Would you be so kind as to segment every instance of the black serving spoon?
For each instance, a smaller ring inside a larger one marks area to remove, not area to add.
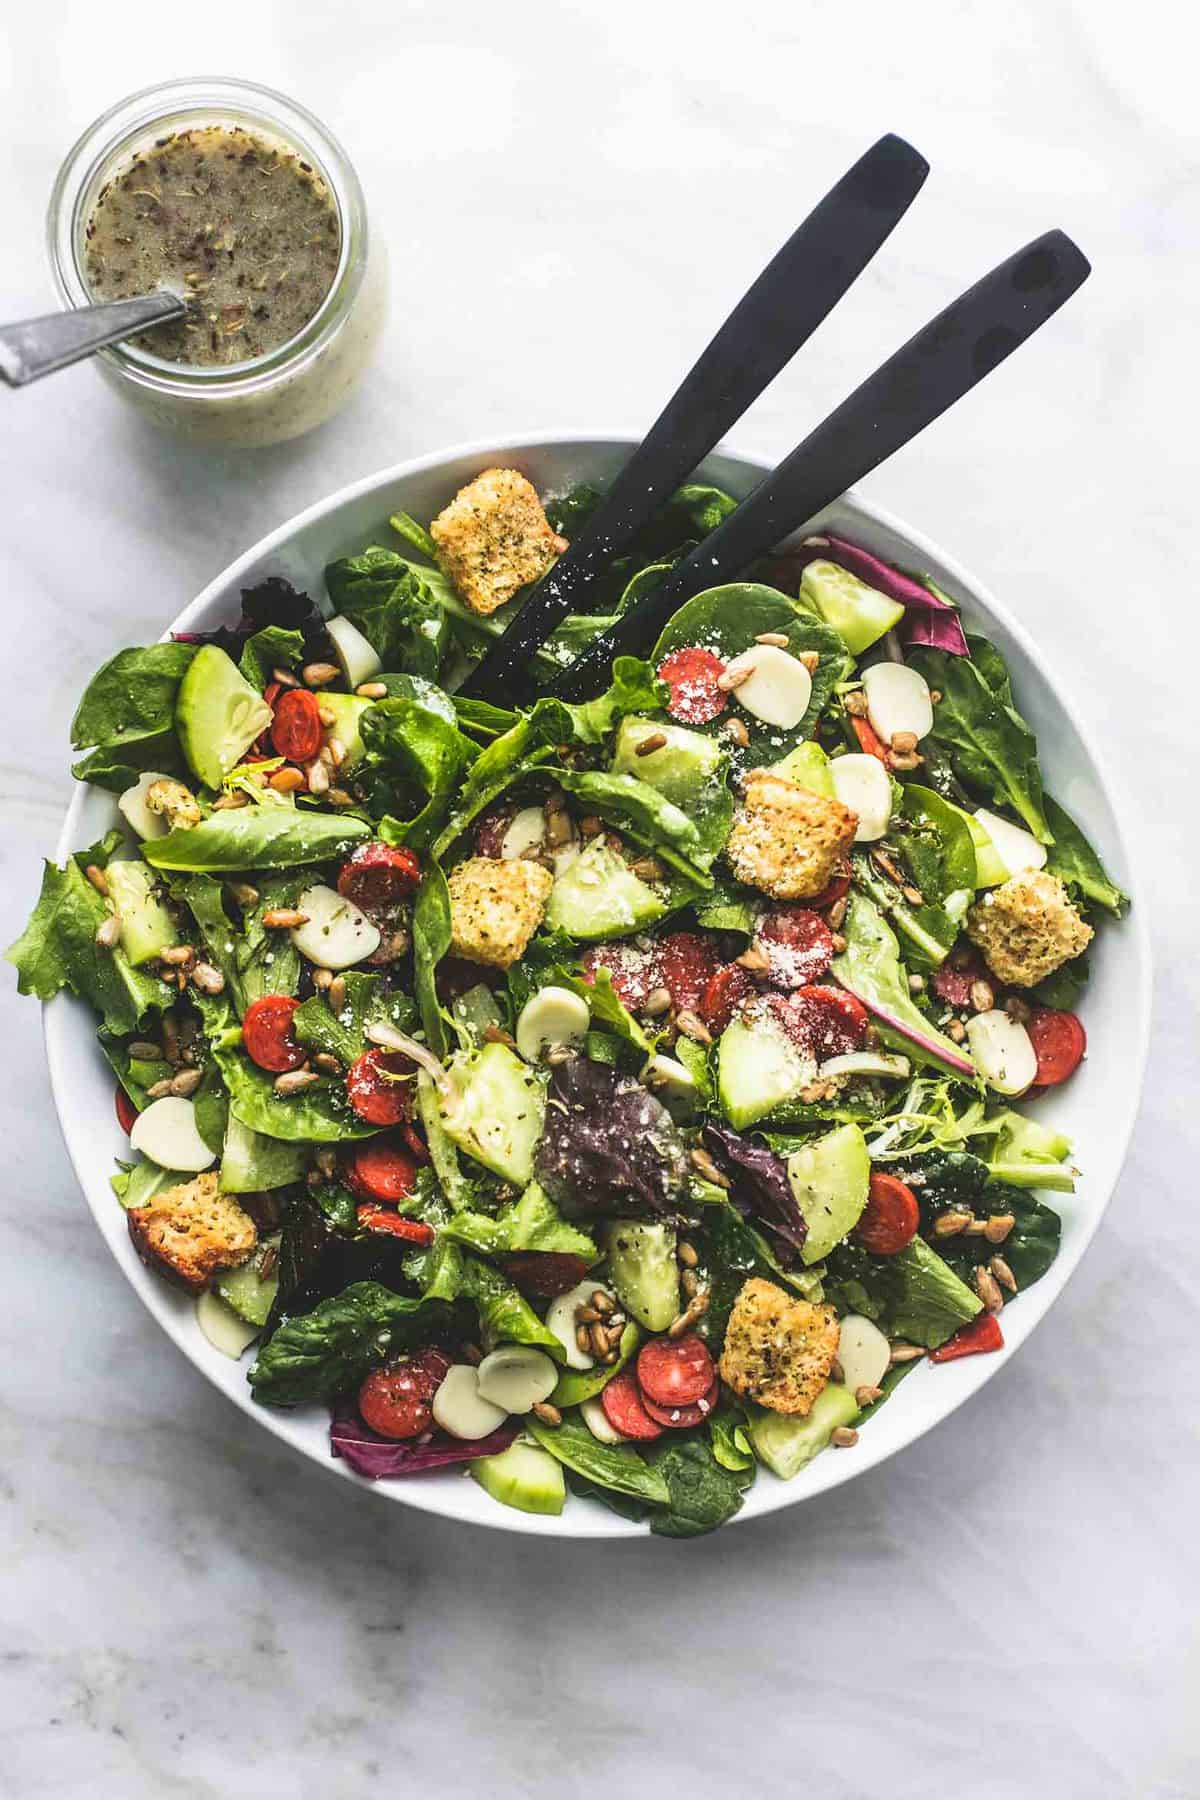
[[[978,383],[1039,329],[1071,296],[1091,272],[1086,257],[1064,233],[1055,229],[1036,239],[1002,263],[952,303],[864,381],[656,588],[647,594],[585,648],[550,691],[564,699],[583,699],[608,683],[613,658],[621,654],[648,655],[672,612],[693,595],[731,580],[912,439]]]
[[[459,691],[464,695],[512,703],[530,696],[532,656],[569,610],[588,610],[580,602],[589,583],[630,545],[636,534],[777,375],[839,301],[906,212],[929,172],[928,162],[907,142],[889,133],[872,146],[815,207],[751,287],[716,334],[613,483],[600,506]]]

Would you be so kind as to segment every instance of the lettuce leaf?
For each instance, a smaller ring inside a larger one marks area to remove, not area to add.
[[[375,649],[385,668],[437,680],[452,641],[451,614],[463,611],[447,579],[437,569],[420,565],[390,549],[371,547],[356,556],[335,561],[325,569],[325,582],[336,611],[354,624]]]
[[[330,1399],[359,1384],[369,1369],[403,1348],[427,1342],[447,1321],[446,1309],[436,1302],[405,1297],[373,1282],[358,1282],[318,1303],[310,1312],[286,1319],[261,1349],[248,1375],[254,1398],[265,1405],[290,1406]]]
[[[143,857],[154,868],[173,871],[231,873],[259,869],[288,868],[341,859],[359,842],[371,835],[369,826],[362,818],[283,807],[250,807],[214,813],[190,829],[174,830],[143,845]]]
[[[24,931],[5,956],[18,969],[18,991],[47,1001],[65,987],[95,1008],[105,1029],[117,1036],[133,1033],[147,1012],[165,1010],[176,996],[161,980],[131,966],[121,949],[103,949],[95,942],[97,930],[110,915],[104,900],[86,878],[77,858],[71,858],[62,869],[46,861],[40,895]],[[97,860],[89,851],[83,854],[89,860]]]
[[[389,843],[406,843],[419,850],[426,847],[443,822],[464,770],[478,757],[477,748],[459,731],[453,706],[440,689],[418,677],[391,678],[392,696],[375,704],[362,715],[360,730],[366,755],[357,780],[376,787],[382,804],[371,806],[372,813],[386,812],[379,833]],[[413,817],[403,822],[391,815],[397,784],[418,794],[423,803]]]
[[[345,970],[343,976],[346,987],[346,1004],[335,1014],[322,994],[314,994],[297,1008],[292,1021],[293,1033],[300,1043],[313,1052],[331,1054],[347,1067],[367,1050],[366,1026],[373,1023],[385,1023],[403,1031],[411,1030],[417,1009],[408,994],[385,988],[382,977],[357,970]]]
[[[956,1044],[939,1032],[912,1001],[897,941],[881,911],[862,893],[852,892],[842,930],[847,942],[845,950],[833,960],[832,971],[839,983],[857,997],[875,1016],[885,1043],[920,1061],[973,1080],[975,1068]]]
[[[492,1215],[469,1211],[459,1212],[441,1228],[440,1235],[490,1257],[525,1251],[538,1251],[579,1256],[590,1264],[599,1260],[600,1252],[592,1238],[564,1219],[537,1182],[532,1182],[519,1199]]]

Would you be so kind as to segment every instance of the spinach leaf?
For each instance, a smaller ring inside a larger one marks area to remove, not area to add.
[[[415,1007],[409,995],[385,988],[382,976],[347,969],[343,976],[346,986],[346,1001],[340,1011],[335,1014],[324,995],[315,994],[299,1006],[293,1016],[292,1029],[299,1042],[311,1051],[333,1055],[347,1068],[367,1049],[366,1026],[375,1023],[386,1023],[402,1031],[410,1031],[415,1017]]]
[[[210,1061],[203,1069],[201,1082],[193,1098],[195,1124],[200,1136],[210,1151],[216,1156],[221,1155],[225,1141],[229,1110],[228,1096],[216,1061]]]
[[[604,499],[602,491],[593,485],[581,482],[573,485],[560,494],[546,496],[543,502],[545,513],[555,532],[569,539],[576,535]]]
[[[696,898],[693,907],[698,925],[710,930],[738,932],[748,937],[753,935],[761,906],[759,898],[750,890],[732,881],[718,878],[710,891]]]
[[[518,714],[510,709],[495,706],[488,702],[456,694],[450,696],[458,724],[463,731],[484,739],[491,739],[503,735],[518,722]]]
[[[584,809],[614,824],[669,863],[690,884],[703,889],[708,883],[707,870],[725,840],[706,844],[694,819],[648,784],[631,775],[601,771],[574,771],[563,769],[558,776],[559,786],[578,799]],[[727,818],[732,819],[731,802]]]
[[[121,948],[103,949],[96,942],[96,932],[110,915],[103,899],[85,877],[76,858],[70,858],[63,869],[46,862],[39,898],[22,936],[6,951],[6,959],[17,967],[19,991],[47,1001],[65,987],[92,1005],[106,1030],[118,1036],[133,1033],[141,1019],[151,1010],[163,1011],[175,997],[162,981],[131,966]]]
[[[777,590],[761,584],[745,582],[716,587],[696,596],[675,613],[657,642],[652,660],[656,669],[673,650],[699,645],[708,648],[727,660],[753,646],[757,636],[764,632],[783,633],[793,656],[815,651],[820,659],[813,677],[810,703],[801,722],[791,732],[750,722],[752,735],[759,745],[741,754],[744,767],[763,759],[762,741],[764,732],[773,760],[781,757],[813,734],[817,720],[837,685],[853,667],[840,634]]]
[[[1048,861],[1049,871],[1058,876],[1072,889],[1120,918],[1127,909],[1130,899],[1109,877],[1100,859],[1075,820],[1048,794],[1045,798],[1046,817],[1053,833],[1053,846]]]
[[[372,812],[390,811],[397,781],[418,791],[424,803],[412,818],[403,822],[388,816],[379,831],[388,843],[407,843],[417,849],[425,848],[442,823],[462,773],[478,753],[458,729],[453,707],[440,690],[417,677],[404,678],[408,690],[376,703],[363,714],[360,727],[366,758],[357,778],[378,785],[385,804],[371,807]]]
[[[745,1414],[741,1406],[727,1397],[722,1399],[718,1406],[706,1421],[713,1455],[720,1466],[735,1473],[755,1470],[755,1460],[745,1428]]]
[[[532,1182],[519,1199],[501,1209],[495,1216],[472,1211],[460,1211],[441,1228],[441,1236],[462,1244],[488,1257],[523,1251],[550,1252],[578,1256],[590,1264],[599,1261],[600,1253],[592,1238],[564,1219],[537,1182]]]
[[[972,1080],[975,1070],[954,1042],[935,1029],[911,998],[897,940],[879,909],[861,892],[852,892],[842,930],[848,945],[835,959],[832,966],[835,978],[875,1014],[877,1027],[887,1044],[922,1063],[944,1068]]]
[[[267,994],[295,995],[299,986],[301,959],[289,936],[264,925],[264,916],[273,910],[294,905],[312,878],[310,869],[255,875],[253,884],[259,891],[259,901],[244,915],[242,936],[236,943],[235,954],[245,1006]]]
[[[940,906],[909,903],[893,883],[883,878],[867,856],[859,854],[852,858],[855,882],[891,923],[908,941],[910,957],[920,969],[940,967],[959,936],[959,923],[970,896],[963,892],[955,917]]]
[[[668,519],[680,514],[692,533],[698,538],[706,537],[737,508],[738,501],[728,494],[712,486],[696,483],[688,483],[679,488],[672,497],[667,508]]]
[[[1054,1210],[1034,1198],[1029,1193],[1000,1182],[991,1181],[977,1194],[974,1203],[976,1213],[994,1215],[1013,1214],[1017,1223],[999,1248],[999,1253],[1012,1271],[1020,1290],[1030,1287],[1045,1274],[1057,1256],[1061,1240],[1061,1218]],[[978,1239],[950,1238],[940,1242],[942,1258],[967,1282],[977,1264],[983,1260]]]
[[[1084,994],[1090,975],[1090,966],[1086,955],[1076,957],[1046,978],[1032,992],[1038,1004],[1058,1010],[1076,1010]]]
[[[601,695],[588,702],[573,705],[548,696],[536,702],[529,716],[531,738],[545,744],[572,743],[590,747],[602,743],[626,715],[661,709],[668,696],[667,684],[658,679],[653,664],[631,656],[619,656],[613,661],[611,685]]]
[[[975,661],[930,648],[912,648],[908,660],[943,697],[934,711],[933,729],[928,742],[947,751],[955,774],[967,789],[1014,809],[1039,841],[1048,844],[1054,840],[1046,817],[1035,735],[1013,706],[991,687]]]
[[[426,1341],[440,1326],[446,1314],[436,1303],[404,1297],[372,1282],[359,1282],[320,1302],[311,1312],[286,1319],[260,1351],[248,1375],[253,1395],[261,1403],[285,1407],[331,1399],[339,1393],[358,1384],[372,1366],[407,1346]]]
[[[925,901],[955,911],[960,918],[975,893],[976,861],[971,833],[961,812],[933,790],[911,782],[903,787],[896,837],[900,859]]]
[[[888,1336],[897,1337],[930,1348],[937,1348],[981,1311],[981,1302],[945,1259],[919,1237],[915,1238],[898,1254],[885,1257],[873,1256],[852,1243],[843,1243],[830,1253],[827,1263],[826,1295],[844,1311],[858,1311],[873,1319]]]
[[[524,775],[540,770],[543,764],[557,762],[554,750],[547,744],[539,744],[531,715],[523,715],[511,729],[495,739],[482,750],[468,773],[447,823],[433,843],[433,855],[438,858],[444,856],[471,823],[513,782]]]
[[[241,1035],[225,995],[215,998],[195,995],[212,1055],[227,1087],[232,1114],[251,1130],[289,1142],[335,1142],[373,1136],[373,1129],[362,1122],[348,1106],[342,1085],[324,1081],[297,1094],[282,1097],[275,1090],[273,1076],[250,1061],[241,1048]]]
[[[451,918],[448,886],[439,862],[433,856],[427,863],[413,909],[412,922],[414,990],[427,1043],[436,1056],[444,1057],[447,1047],[445,1020],[436,989],[436,965],[449,950],[451,939]]]
[[[102,666],[86,688],[70,727],[71,743],[76,750],[92,747],[90,754],[72,766],[76,778],[119,792],[136,781],[143,770],[161,767],[168,773],[180,768],[182,760],[175,733],[174,708],[179,684],[197,650],[193,644],[170,642],[121,651]]]
[[[326,586],[336,609],[367,638],[386,668],[437,680],[451,640],[450,614],[463,610],[442,572],[420,565],[392,550],[372,547],[353,557],[339,560],[325,568]]]
[[[745,1280],[757,1275],[815,1299],[820,1299],[819,1271],[807,1271],[794,1277],[783,1269],[764,1237],[729,1203],[722,1192],[719,1203],[703,1205],[698,1225],[687,1232],[700,1254],[699,1271],[709,1296],[709,1306],[696,1328],[716,1357],[723,1344],[729,1316]]]
[[[530,1414],[524,1426],[535,1441],[578,1475],[600,1487],[652,1506],[668,1507],[672,1493],[665,1477],[628,1444],[609,1446],[599,1442],[580,1420],[567,1416],[559,1427],[549,1428]]]
[[[239,1015],[244,1012],[246,1002],[242,991],[238,958],[238,939],[241,934],[226,910],[222,883],[213,876],[198,874],[170,883],[170,896],[186,905],[197,925],[206,957],[225,977],[230,996]]]
[[[251,807],[214,813],[190,829],[174,830],[143,845],[143,858],[155,868],[176,871],[242,872],[255,869],[286,868],[341,859],[359,842],[370,836],[370,826],[360,818],[282,807]]]
[[[706,1437],[690,1434],[669,1436],[647,1452],[652,1467],[665,1479],[669,1493],[668,1509],[651,1517],[650,1528],[654,1534],[677,1538],[692,1537],[710,1532],[733,1517],[741,1509],[744,1492],[754,1478],[754,1462],[739,1470],[731,1470],[718,1461]]]
[[[304,659],[305,651],[304,635],[299,631],[286,629],[276,624],[264,628],[247,639],[239,660],[239,672],[252,686],[261,691],[270,683],[274,668],[290,670],[300,666]]]

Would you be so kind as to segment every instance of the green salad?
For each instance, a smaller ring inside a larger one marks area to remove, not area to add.
[[[426,526],[398,514],[376,544],[328,566],[319,598],[272,578],[243,593],[243,615],[217,631],[119,651],[91,680],[73,721],[74,774],[115,797],[112,829],[46,875],[29,927],[9,953],[24,991],[48,1000],[65,988],[92,1007],[128,1143],[111,1181],[140,1257],[191,1300],[214,1350],[243,1357],[259,1404],[325,1409],[332,1453],[368,1480],[465,1471],[500,1503],[538,1514],[599,1503],[669,1536],[699,1535],[733,1517],[755,1477],[788,1480],[826,1448],[843,1451],[913,1367],[1001,1349],[1003,1312],[1053,1263],[1061,1230],[1052,1198],[1074,1191],[1074,1150],[1036,1105],[1083,1060],[1088,952],[1096,930],[1127,906],[1077,822],[1049,795],[1002,656],[937,586],[836,537],[812,538],[679,608],[649,659],[617,658],[607,691],[569,705],[550,690],[577,652],[719,523],[735,501],[708,486],[683,487],[536,656],[537,699],[517,710],[454,693],[599,500],[591,489],[540,497],[518,471],[489,469]]]

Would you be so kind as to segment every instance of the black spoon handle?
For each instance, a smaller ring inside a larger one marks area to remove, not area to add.
[[[586,647],[552,691],[564,699],[578,699],[596,691],[608,681],[612,659],[619,654],[647,655],[670,615],[689,597],[740,575],[750,564],[902,447],[976,385],[1045,323],[1087,278],[1091,267],[1079,248],[1060,230],[1039,237],[992,270],[907,342],[826,418],[670,576]]]
[[[863,155],[796,230],[731,313],[617,477],[604,502],[461,689],[467,696],[515,699],[529,692],[531,658],[566,613],[577,607],[589,582],[626,548],[643,525],[765,389],[838,302],[902,218],[928,174],[929,164],[905,140],[886,134]]]

